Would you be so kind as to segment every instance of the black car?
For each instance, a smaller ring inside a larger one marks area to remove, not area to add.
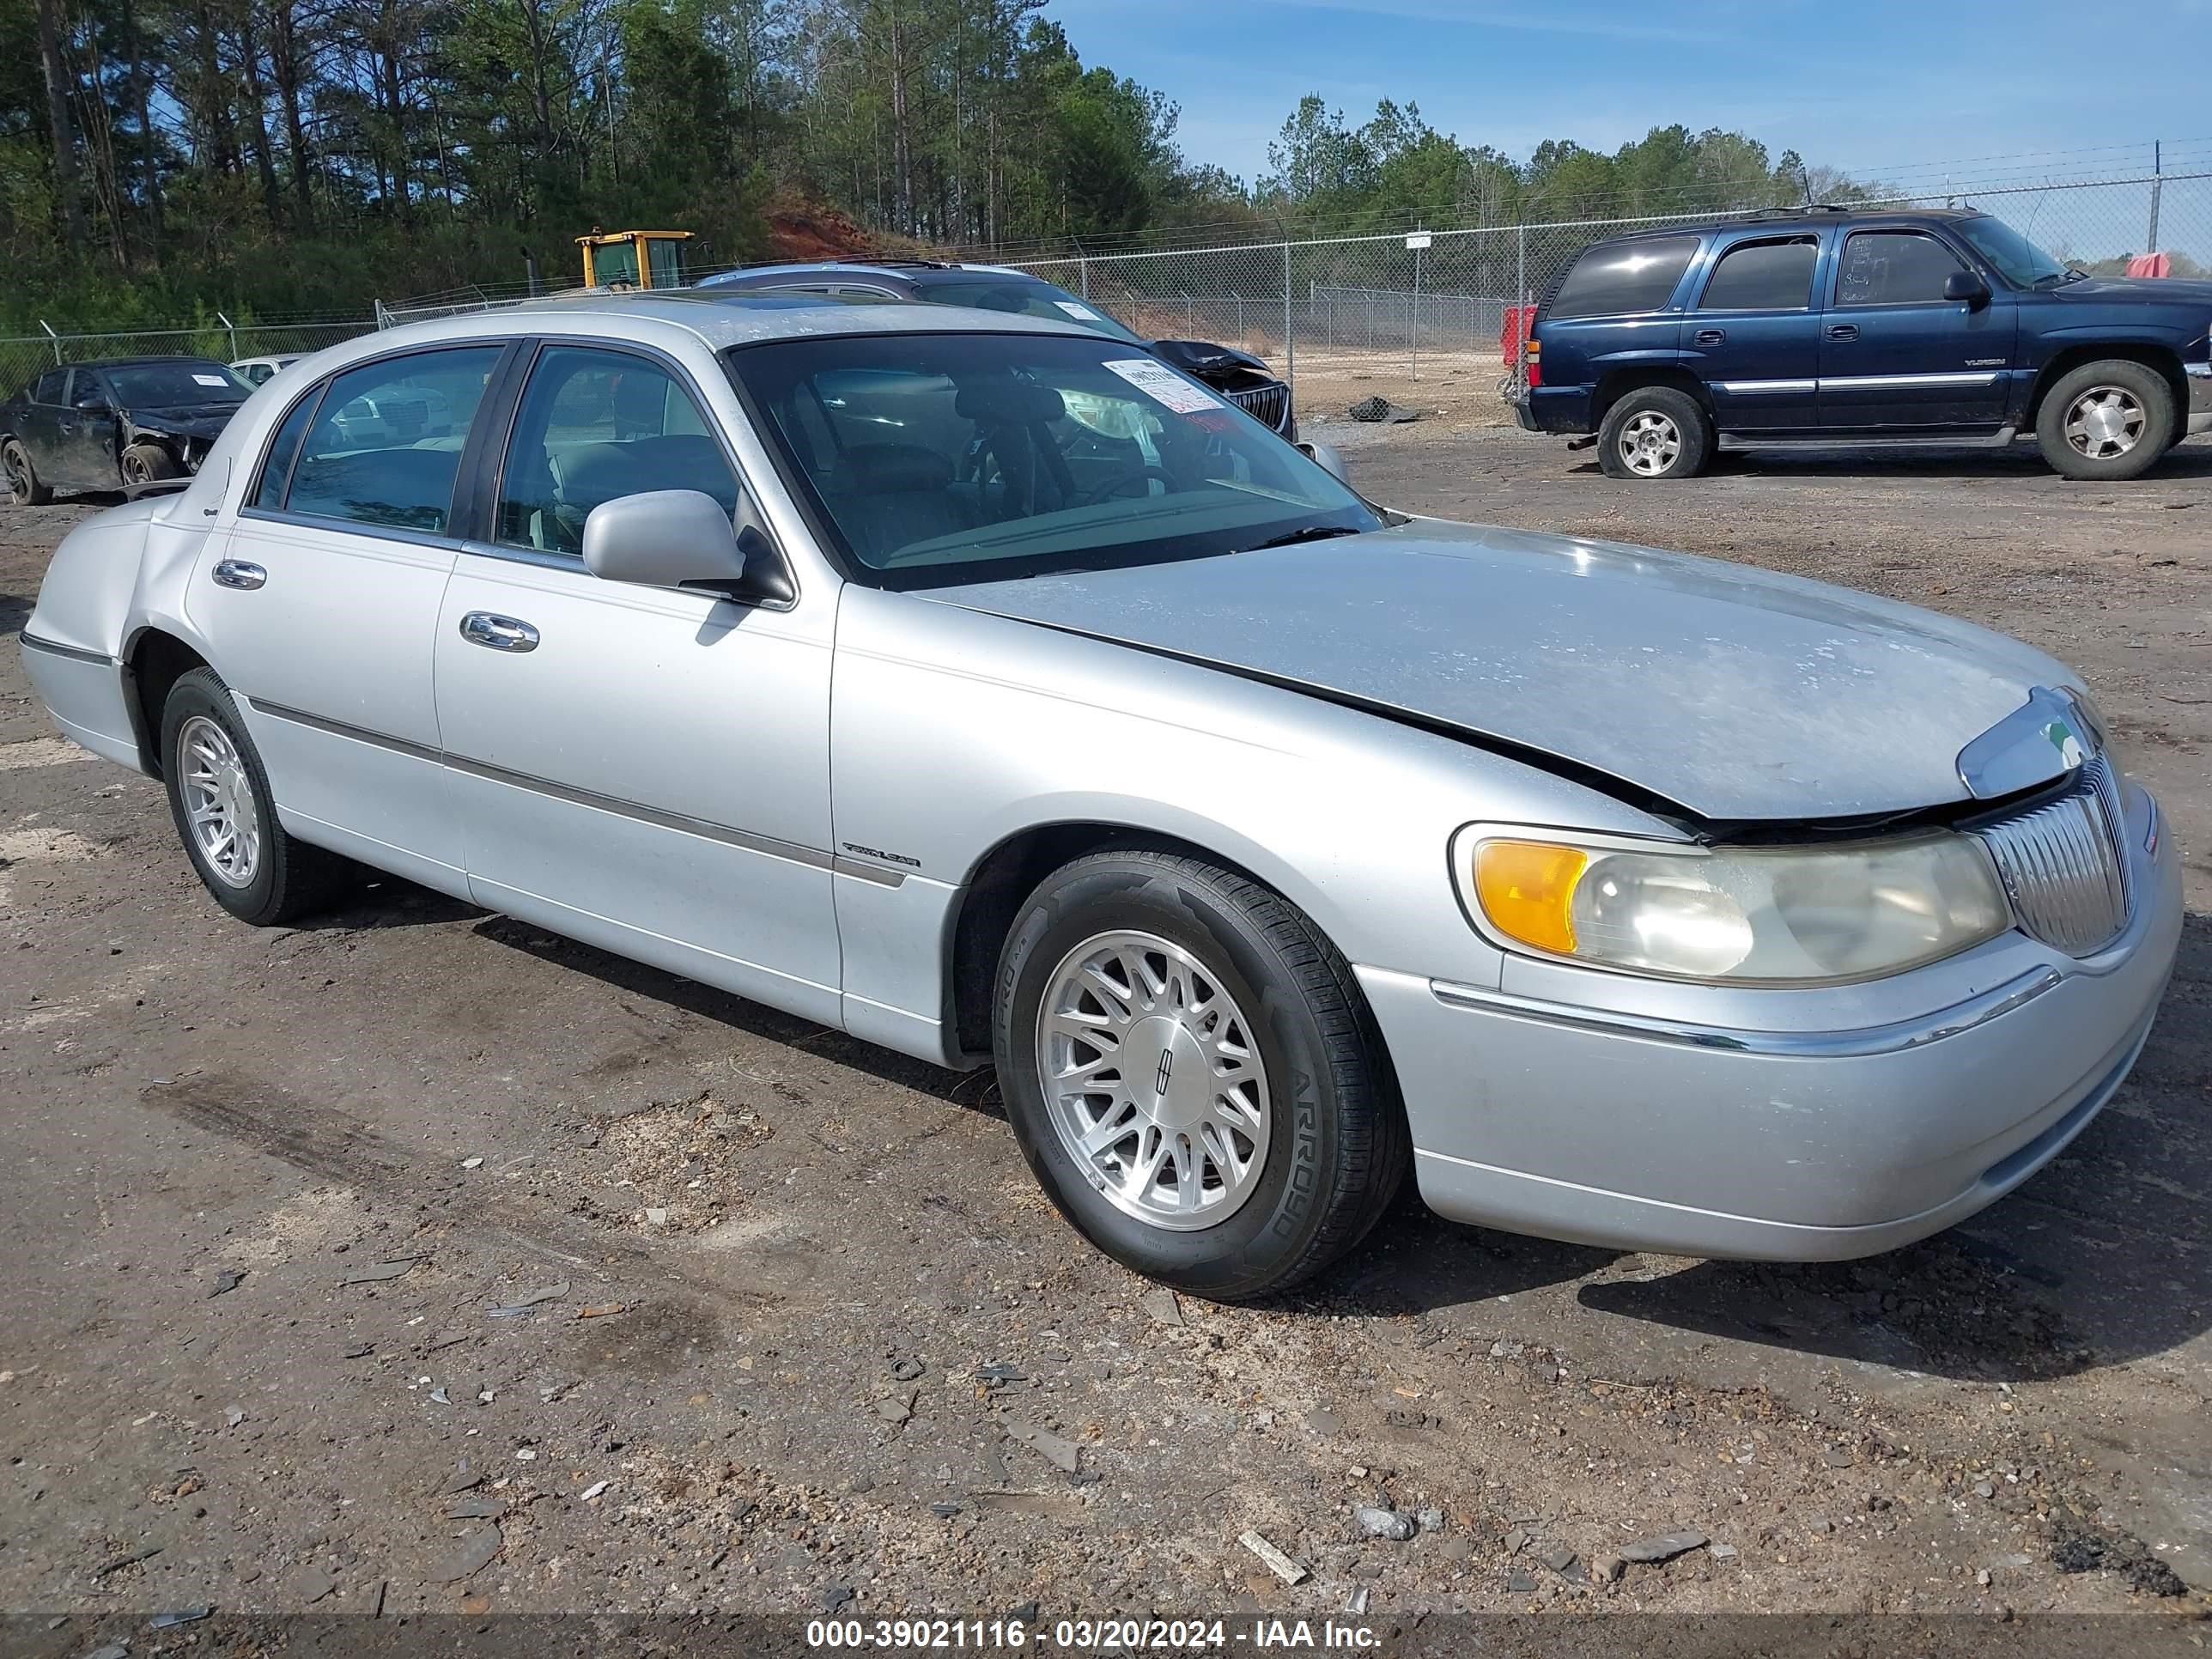
[[[1259,357],[1235,348],[1200,341],[1144,339],[1079,296],[1019,269],[916,260],[778,264],[745,269],[703,278],[698,286],[722,292],[826,295],[847,300],[893,300],[982,308],[1079,324],[1120,341],[1140,345],[1162,361],[1210,386],[1287,439],[1297,439],[1290,388]]]
[[[225,426],[255,389],[224,364],[208,360],[168,356],[64,366],[47,370],[0,406],[0,464],[13,501],[36,504],[50,501],[55,489],[115,490],[133,495],[179,484],[195,471]]]

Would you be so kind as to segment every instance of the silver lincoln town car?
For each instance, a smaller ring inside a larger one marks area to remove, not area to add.
[[[2051,1161],[2115,1092],[2144,1042],[2178,946],[2177,850],[2073,672],[2028,647],[1942,616],[1736,564],[1388,512],[1192,378],[1079,325],[927,307],[672,294],[556,301],[376,333],[283,368],[247,403],[188,488],[88,520],[59,549],[21,640],[30,675],[64,732],[164,782],[185,851],[222,907],[259,925],[297,918],[368,866],[949,1067],[994,1064],[1020,1147],[1051,1199],[1096,1245],[1139,1272],[1216,1298],[1253,1297],[1307,1276],[1361,1239],[1406,1176],[1448,1218],[1559,1238],[1692,1255],[1832,1260],[1891,1249],[1973,1214]]]

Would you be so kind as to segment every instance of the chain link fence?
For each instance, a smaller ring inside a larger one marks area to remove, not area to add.
[[[1470,422],[1510,420],[1503,385],[1515,368],[1510,307],[1539,301],[1589,245],[1629,230],[1712,221],[1711,210],[1691,214],[1325,238],[1103,254],[1080,252],[1012,262],[1077,294],[1146,338],[1192,337],[1235,345],[1263,357],[1293,382],[1301,414],[1337,414],[1373,395]],[[1936,196],[1902,198],[1866,206],[1932,207],[1972,205],[2006,221],[2060,258],[2099,275],[2124,275],[2130,257],[2150,246],[2166,252],[2174,276],[2212,270],[2212,171]]]
[[[46,370],[71,363],[138,356],[193,356],[232,363],[249,357],[311,353],[372,331],[374,320],[234,325],[219,315],[213,322],[192,328],[88,334],[47,331],[31,336],[0,337],[0,397],[4,397]]]

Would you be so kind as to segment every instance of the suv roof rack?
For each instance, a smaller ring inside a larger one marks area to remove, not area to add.
[[[907,268],[930,269],[948,269],[954,268],[943,261],[909,258],[880,258],[864,256],[844,256],[825,263],[842,265],[858,265],[887,269]]]
[[[1746,216],[1753,218],[1798,218],[1823,214],[1843,215],[1853,210],[1846,205],[1822,203],[1794,207],[1770,207],[1749,210]]]

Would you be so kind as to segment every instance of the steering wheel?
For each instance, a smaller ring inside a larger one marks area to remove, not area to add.
[[[1158,465],[1142,465],[1125,470],[1091,489],[1079,493],[1073,504],[1080,506],[1095,505],[1132,484],[1157,479],[1165,483],[1171,493],[1180,487],[1178,480]]]

